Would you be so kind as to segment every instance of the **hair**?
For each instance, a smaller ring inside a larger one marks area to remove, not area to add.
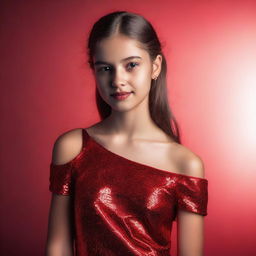
[[[177,143],[181,144],[178,124],[169,106],[168,100],[166,76],[167,70],[167,65],[165,57],[162,51],[162,46],[152,25],[145,18],[138,14],[125,11],[117,11],[108,14],[100,18],[93,26],[89,35],[87,47],[88,61],[90,68],[94,71],[93,57],[95,53],[96,47],[98,42],[115,34],[121,34],[136,40],[142,45],[143,49],[147,51],[152,62],[155,59],[159,53],[162,57],[162,62],[161,71],[156,81],[152,79],[149,95],[149,107],[150,115],[155,124],[173,139]],[[110,115],[112,110],[111,106],[102,99],[96,85],[96,99],[97,107],[102,121]]]

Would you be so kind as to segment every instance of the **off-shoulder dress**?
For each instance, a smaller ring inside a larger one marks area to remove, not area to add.
[[[177,220],[177,210],[181,209],[205,216],[207,215],[208,192],[208,180],[206,179],[163,170],[130,160],[107,149],[90,136],[84,127],[82,131],[83,139],[83,147],[80,153],[68,163],[58,165],[50,162],[49,190],[55,194],[72,197],[72,207],[71,207],[74,230],[74,251],[76,256],[131,256],[135,255],[144,256],[170,256],[171,242],[171,233],[173,221]]]

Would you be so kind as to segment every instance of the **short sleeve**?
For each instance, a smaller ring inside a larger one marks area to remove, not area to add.
[[[56,165],[52,163],[50,165],[50,169],[49,186],[49,190],[54,193],[61,195],[71,195],[72,191],[73,184],[72,179],[72,166],[71,162],[67,162],[69,163],[58,165]]]
[[[207,179],[189,176],[182,176],[177,184],[176,190],[177,202],[178,206],[177,204],[178,209],[180,209],[196,213],[205,216],[209,213],[207,213],[208,197],[208,181]]]

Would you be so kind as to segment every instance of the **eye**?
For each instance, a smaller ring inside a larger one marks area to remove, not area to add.
[[[129,66],[131,63],[132,65],[131,64],[132,69],[139,65],[139,63],[135,62],[130,62],[130,64],[129,62],[127,66]]]
[[[105,66],[100,68],[99,67],[98,72],[104,71],[102,72],[106,71],[110,71],[111,70],[109,66]]]
[[[129,70],[132,69],[133,69],[137,66],[139,66],[139,63],[135,62],[129,62],[128,65],[127,64]],[[104,72],[105,73],[107,71],[111,71],[111,67],[107,66],[105,66],[100,68],[96,71],[100,72]]]

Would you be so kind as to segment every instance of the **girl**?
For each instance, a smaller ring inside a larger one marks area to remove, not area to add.
[[[64,133],[57,138],[53,148],[52,161],[50,165],[50,189],[52,196],[49,217],[46,256],[66,255],[93,256],[121,256],[136,255],[145,256],[170,255],[172,222],[177,220],[177,247],[179,256],[203,256],[203,217],[207,215],[208,189],[208,181],[204,176],[203,162],[196,154],[181,144],[178,126],[169,108],[166,85],[167,64],[157,35],[150,22],[138,14],[122,11],[111,13],[99,19],[94,25],[89,35],[88,44],[89,63],[96,81],[97,106],[101,117],[101,121],[89,127],[73,129]]]

